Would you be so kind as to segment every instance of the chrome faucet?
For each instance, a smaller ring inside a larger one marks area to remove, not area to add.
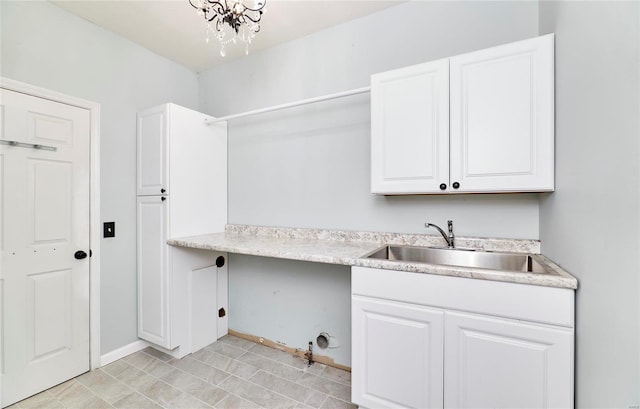
[[[425,227],[427,228],[432,227],[437,229],[446,241],[447,243],[447,247],[451,249],[455,248],[455,236],[453,232],[453,224],[452,220],[448,220],[448,234],[442,229],[438,226],[434,224],[429,223],[425,223]]]

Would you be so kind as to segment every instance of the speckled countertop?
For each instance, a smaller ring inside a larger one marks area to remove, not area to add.
[[[323,263],[380,268],[403,271],[499,281],[573,289],[577,289],[577,280],[550,260],[540,254],[540,242],[535,240],[478,238],[456,237],[456,247],[473,248],[479,250],[524,253],[533,254],[534,259],[546,270],[546,274],[504,271],[438,265],[423,263],[371,259],[363,258],[385,244],[424,246],[440,246],[444,244],[442,237],[429,235],[388,233],[270,227],[243,225],[227,225],[225,232],[197,236],[169,239],[168,244],[176,246],[250,255]]]

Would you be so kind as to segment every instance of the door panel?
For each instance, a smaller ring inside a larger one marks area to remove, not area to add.
[[[72,187],[73,177],[73,163],[31,159],[29,163],[29,175],[28,179],[29,193],[28,207],[29,211],[28,216],[29,230],[32,244],[38,244],[69,243],[71,234]]]
[[[573,333],[571,329],[547,327],[490,317],[484,317],[469,314],[446,312],[445,319],[445,408],[522,408],[573,407]]]
[[[545,191],[554,189],[554,108],[553,35],[549,35],[456,56],[450,59],[451,105],[451,133],[450,138],[451,158],[450,181],[459,183],[458,192],[507,191]]]
[[[58,146],[63,144],[70,145],[73,143],[73,121],[63,117],[33,112],[29,112],[27,116],[30,129],[29,134],[31,137],[28,143],[44,143],[55,142]]]
[[[212,296],[212,291],[217,292],[217,267],[215,265],[196,269],[191,272],[191,285],[189,293],[190,307],[191,335],[191,351],[195,352],[217,340],[218,339],[217,322],[217,300],[215,296]]]
[[[373,75],[371,79],[371,119],[372,123],[371,136],[371,185],[372,193],[401,193],[440,192],[439,185],[443,183],[448,184],[449,161],[449,66],[447,58],[431,62]]]
[[[137,200],[138,239],[137,237],[138,254],[138,337],[153,343],[171,349],[171,344],[168,311],[171,311],[169,304],[170,297],[168,292],[171,287],[170,278],[168,271],[168,246],[166,242],[166,232],[168,208],[168,199],[158,196],[140,196]]]
[[[28,275],[28,298],[28,341],[30,345],[29,350],[29,364],[67,350],[71,349],[71,331],[72,325],[71,296],[71,269],[54,271]]]
[[[166,105],[139,113],[137,123],[138,128],[137,133],[137,196],[158,195],[165,193],[169,193],[168,188],[168,166],[165,166],[167,155],[167,146],[166,135],[168,124]]]
[[[87,110],[7,90],[1,90],[2,118],[2,139],[55,147],[55,151],[0,145],[0,191],[2,252],[0,260],[0,277],[2,289],[2,407],[10,404],[88,371],[90,366],[89,343],[89,259],[75,260],[74,253],[79,250],[89,253],[89,148],[90,114]]]
[[[443,311],[420,306],[357,296],[352,296],[352,348],[353,352],[352,361],[353,374],[352,399],[354,403],[371,408],[441,408],[443,400]]]

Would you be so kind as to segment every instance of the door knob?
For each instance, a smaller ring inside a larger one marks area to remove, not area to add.
[[[81,250],[74,252],[74,258],[79,260],[87,257],[87,253]]]

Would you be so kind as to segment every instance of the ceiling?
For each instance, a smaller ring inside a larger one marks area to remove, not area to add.
[[[218,41],[212,35],[210,43],[206,43],[206,22],[190,5],[188,0],[61,0],[50,0],[56,5],[80,17],[130,40],[158,54],[197,71],[201,71],[245,56],[245,46],[240,44],[227,46],[226,57],[220,57]],[[250,47],[250,53],[277,45],[344,22],[358,18],[397,4],[399,0],[382,1],[360,0],[343,1],[335,0],[268,0],[261,23],[261,31],[257,34]]]

